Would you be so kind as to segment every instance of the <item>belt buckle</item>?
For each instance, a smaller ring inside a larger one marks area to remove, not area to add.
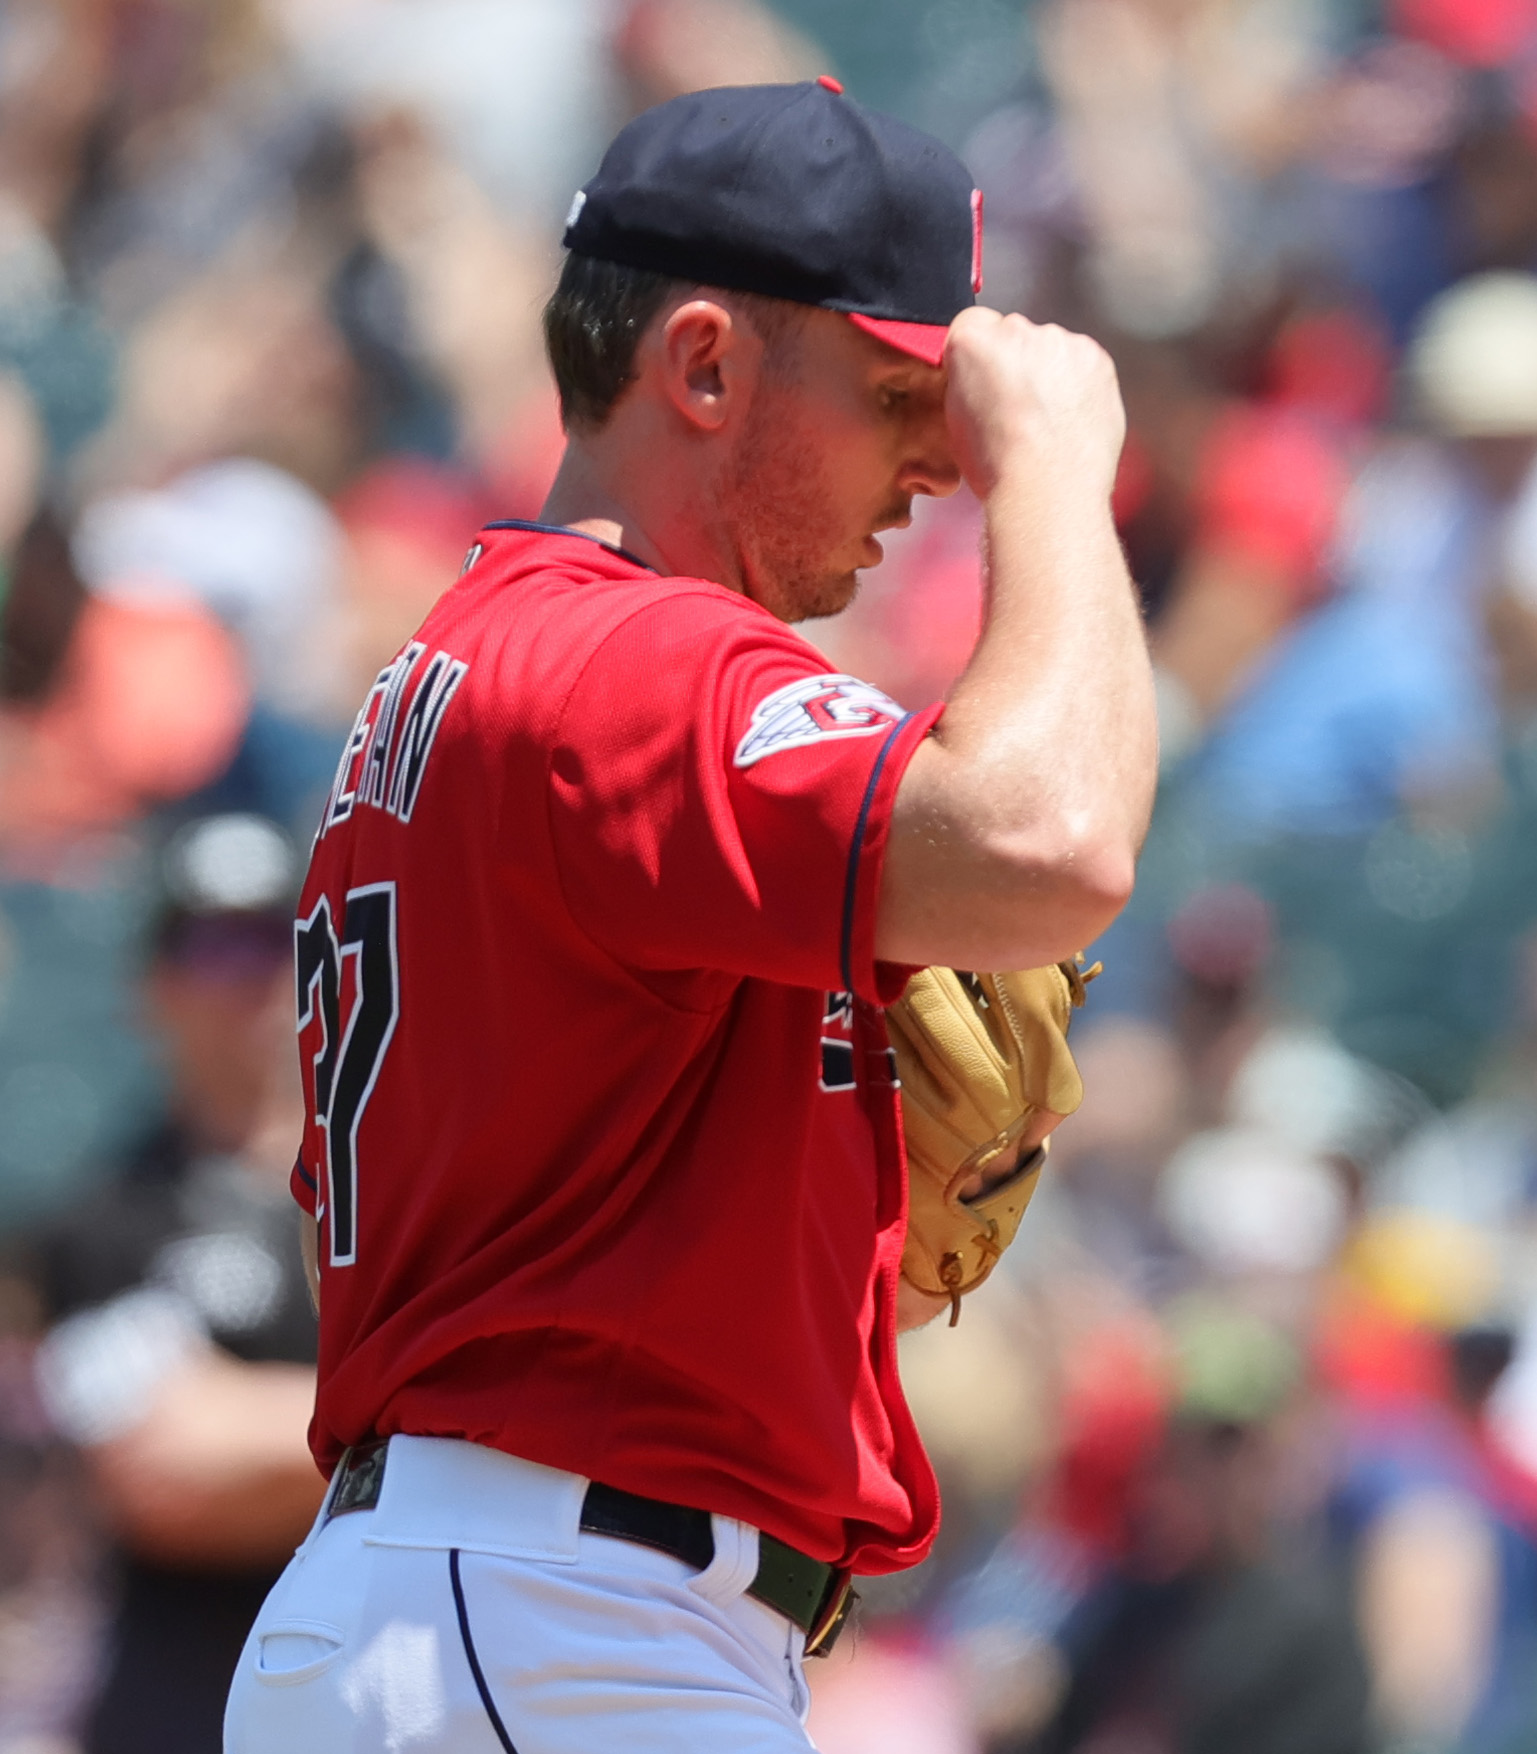
[[[804,1657],[824,1657],[830,1654],[854,1606],[860,1599],[852,1584],[852,1573],[835,1570],[812,1626],[807,1632],[804,1650]]]

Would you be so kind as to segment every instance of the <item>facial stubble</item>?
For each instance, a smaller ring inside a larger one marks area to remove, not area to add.
[[[736,451],[721,483],[721,504],[750,595],[786,622],[829,617],[845,609],[858,591],[858,575],[851,569],[838,570],[830,558],[849,542],[849,530],[821,473],[816,446],[803,424],[804,417],[793,391],[767,379],[758,385]]]

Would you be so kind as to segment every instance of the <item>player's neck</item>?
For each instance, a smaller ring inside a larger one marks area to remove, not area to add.
[[[621,548],[663,572],[671,571],[665,558],[631,509],[610,493],[578,443],[568,444],[556,479],[538,517],[541,522],[583,532],[611,546]]]
[[[708,510],[715,498],[706,483],[691,481],[685,457],[636,450],[631,444],[613,444],[606,432],[595,441],[575,438],[568,443],[558,474],[539,516],[541,522],[577,530],[633,555],[665,575],[709,579],[738,591],[744,589],[728,552],[715,541]]]

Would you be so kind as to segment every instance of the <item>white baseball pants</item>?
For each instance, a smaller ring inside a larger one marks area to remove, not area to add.
[[[225,1717],[225,1754],[625,1754],[803,1754],[813,1746],[803,1726],[809,1700],[801,1665],[803,1635],[788,1619],[743,1593],[758,1569],[758,1531],[728,1518],[713,1518],[716,1558],[705,1571],[635,1543],[579,1530],[586,1480],[454,1439],[392,1438],[378,1508],[321,1517],[266,1601],[241,1655]]]

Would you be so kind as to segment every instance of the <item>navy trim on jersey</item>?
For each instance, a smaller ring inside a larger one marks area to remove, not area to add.
[[[312,1192],[318,1192],[318,1180],[308,1172],[303,1163],[302,1158],[295,1158],[294,1171],[307,1188]]]
[[[851,993],[857,992],[851,965],[852,937],[857,898],[859,868],[868,819],[880,778],[893,743],[914,715],[908,712],[892,729],[883,743],[869,778],[856,822],[847,870],[840,944],[840,967],[845,990]]]
[[[449,1557],[451,1582],[462,1643],[476,1687],[493,1730],[506,1754],[518,1754],[497,1709],[481,1666],[470,1629],[460,1570],[460,1549],[451,1549]]]
[[[605,541],[588,533],[561,526],[553,526],[535,521],[508,519],[488,523],[482,528],[490,530],[516,530],[535,533],[569,536],[592,542],[631,563],[658,576],[664,576],[659,570],[623,548]]]

